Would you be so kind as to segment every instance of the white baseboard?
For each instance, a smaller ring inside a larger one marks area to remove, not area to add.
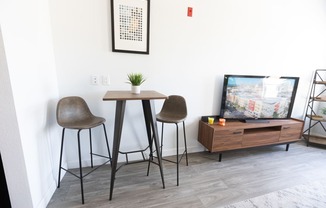
[[[43,208],[47,207],[47,206],[51,199],[53,195],[57,188],[57,182],[58,181],[54,180],[52,173],[50,177],[49,175],[49,180],[46,181],[51,181],[50,185],[46,191],[42,193],[45,193],[42,197],[41,201],[38,203],[36,207],[39,208]],[[63,176],[65,174],[63,170],[62,175]]]

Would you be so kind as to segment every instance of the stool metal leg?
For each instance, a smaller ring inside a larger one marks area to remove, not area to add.
[[[164,122],[162,122],[161,133],[161,146],[160,144],[161,152],[161,157],[162,157],[163,143],[163,134],[164,126]]]
[[[83,175],[82,166],[81,153],[80,134],[80,132],[84,129],[78,129],[77,136],[78,144],[78,148],[79,168],[79,175],[72,172],[67,169],[63,168],[62,165],[63,148],[64,144],[65,128],[63,128],[62,133],[61,145],[60,152],[59,167],[58,180],[58,184],[57,188],[60,188],[61,171],[62,169],[80,179],[81,192],[82,204],[84,204],[84,197],[83,182],[83,178],[100,167],[108,162],[108,161],[97,167],[91,171]],[[103,128],[104,130],[106,143],[109,156],[109,157],[104,156],[93,153],[92,146],[92,136],[91,127],[89,130],[90,148],[91,162],[91,166],[93,169],[93,155],[99,156],[102,157],[109,158],[110,163],[112,159],[110,151],[109,146],[105,125],[103,123]]]
[[[186,136],[185,123],[183,120],[183,125],[184,139],[185,150],[186,156],[186,164],[188,167],[188,158],[187,151],[188,153],[187,149]]]
[[[65,128],[63,128],[62,133],[61,147],[60,150],[61,148],[60,152],[59,167],[58,180],[58,184],[57,188],[60,188],[61,170],[62,160],[63,149],[64,137],[65,132]]]
[[[188,167],[188,161],[187,148],[186,137],[185,124],[183,121],[183,125],[184,141],[185,149],[180,157],[179,156],[179,128],[178,123],[174,123],[176,126],[176,161],[172,161],[167,159],[163,159],[170,162],[176,163],[177,167],[177,186],[179,186],[179,164],[182,159],[183,155],[186,154],[186,164]],[[161,156],[162,158],[163,143],[164,139],[164,122],[162,122],[161,137],[161,143],[160,147],[161,151]],[[149,173],[149,169],[150,165],[148,165],[148,167],[147,176]]]
[[[176,157],[177,171],[177,186],[179,186],[179,136],[178,129],[178,125],[176,122],[176,135],[177,153],[176,155],[177,159]]]
[[[90,145],[90,149],[91,163],[91,168],[93,168],[93,158],[92,143],[92,136],[91,129],[89,129],[89,135]]]
[[[83,183],[82,167],[81,159],[81,155],[80,140],[80,133],[81,129],[79,129],[78,132],[78,148],[79,158],[79,162],[80,178],[81,190],[82,204],[84,204],[84,198]]]

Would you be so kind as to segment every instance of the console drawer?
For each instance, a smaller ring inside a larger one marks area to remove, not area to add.
[[[302,128],[301,130],[302,126],[301,124],[286,124],[288,125],[283,125],[282,128],[280,137],[280,141],[295,141],[300,139]]]
[[[226,129],[228,130],[223,130],[215,131],[214,136],[215,138],[220,137],[230,136],[243,135],[244,131],[244,129]]]
[[[253,146],[259,146],[267,144],[271,144],[279,141],[280,133],[281,132],[275,131],[271,131],[269,132],[261,132],[254,134],[244,134],[243,137],[242,144],[244,147]]]
[[[214,137],[213,146],[213,151],[221,151],[228,150],[237,149],[242,147],[242,136],[241,134],[239,135],[229,135],[225,136],[223,135]]]

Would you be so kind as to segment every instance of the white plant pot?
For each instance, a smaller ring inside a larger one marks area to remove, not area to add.
[[[140,94],[140,86],[133,86],[132,84],[131,89],[132,94]]]

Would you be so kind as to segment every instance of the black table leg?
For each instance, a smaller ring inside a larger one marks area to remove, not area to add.
[[[144,113],[147,131],[148,137],[149,135],[148,142],[149,140],[149,145],[151,145],[151,137],[150,139],[151,134],[150,129],[147,127],[151,126],[152,127],[153,137],[154,142],[157,154],[158,162],[160,170],[161,177],[163,186],[164,189],[165,187],[164,178],[162,164],[161,152],[160,147],[158,134],[156,118],[155,106],[153,101],[151,100],[142,100],[143,109]]]
[[[150,116],[146,111],[147,108],[143,107],[147,104],[144,104],[144,101],[142,101],[143,111],[144,116],[145,120],[146,129],[148,140],[150,152],[148,160],[147,176],[149,175],[149,170],[151,161],[153,161],[153,154],[152,141],[153,143],[152,136],[151,127]]]
[[[121,138],[122,129],[124,117],[126,101],[124,100],[120,101],[119,99],[117,102],[116,100],[116,106],[115,121],[114,128],[113,147],[112,153],[111,168],[111,174],[110,191],[110,195],[109,200],[113,199],[112,198],[114,185],[116,171],[117,167],[117,163]]]
[[[150,119],[151,121],[150,114],[148,112],[148,107],[144,107],[147,105],[146,102],[147,101],[142,101],[143,111],[144,116],[145,120],[146,129],[148,140],[149,144],[150,143],[152,139],[151,138],[152,135],[151,132],[152,134],[151,129],[151,124]]]

